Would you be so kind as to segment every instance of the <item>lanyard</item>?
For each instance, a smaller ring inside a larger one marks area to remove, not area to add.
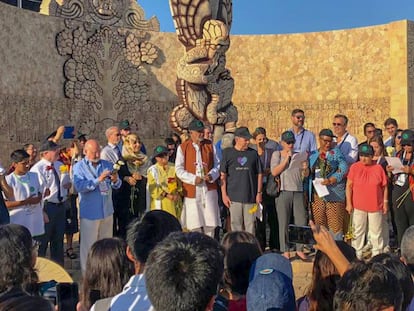
[[[341,148],[343,144],[346,140],[349,134],[350,133],[347,133],[344,138],[339,145],[338,147],[342,152],[342,149]]]
[[[299,152],[303,151],[301,149],[301,148],[304,136],[304,134],[306,130],[307,129],[303,129],[302,134],[301,132],[301,137],[299,145]],[[292,133],[296,136],[293,130],[292,129]],[[305,151],[307,151],[306,149]]]

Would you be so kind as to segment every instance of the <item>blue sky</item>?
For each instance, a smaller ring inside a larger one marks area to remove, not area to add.
[[[233,0],[233,24],[231,34],[276,34],[310,32],[352,28],[389,23],[389,22],[406,19],[414,21],[414,0],[298,0]],[[154,15],[158,17],[163,32],[175,32],[170,12],[168,0],[138,0],[139,4],[143,7],[147,18]]]

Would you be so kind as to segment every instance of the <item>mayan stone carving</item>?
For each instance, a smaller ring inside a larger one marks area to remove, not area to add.
[[[158,57],[158,48],[148,41],[149,35],[147,31],[159,31],[158,19],[154,18],[148,21],[143,20],[144,12],[135,1],[89,0],[82,1],[76,0],[70,0],[60,5],[53,1],[49,6],[49,12],[66,18],[65,22],[66,28],[56,35],[57,52],[61,55],[67,57],[63,70],[65,78],[64,93],[66,97],[73,100],[78,104],[85,105],[91,113],[81,116],[80,131],[84,133],[90,133],[96,131],[93,125],[103,119],[111,119],[116,122],[123,118],[135,119],[135,115],[130,113],[135,108],[148,102],[149,98],[149,67]]]
[[[179,99],[179,105],[173,109],[170,118],[170,124],[174,130],[181,132],[195,118],[214,126],[216,135],[225,130],[231,130],[235,128],[238,116],[237,109],[231,102],[234,86],[234,81],[226,67],[226,52],[231,44],[229,34],[232,21],[232,0],[170,0],[170,6],[178,38],[185,48],[184,56],[179,60],[177,67],[177,77],[176,88]]]

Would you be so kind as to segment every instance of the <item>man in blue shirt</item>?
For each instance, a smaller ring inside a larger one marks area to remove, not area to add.
[[[291,114],[292,126],[289,130],[293,132],[295,137],[294,152],[307,152],[309,155],[313,151],[317,149],[316,139],[314,133],[308,130],[303,127],[305,119],[305,115],[303,110],[299,109],[294,109]]]
[[[100,146],[96,140],[88,140],[85,144],[84,151],[85,157],[74,166],[73,171],[74,185],[79,194],[80,218],[80,233],[82,237],[80,244],[80,255],[82,272],[85,271],[87,255],[90,248],[95,241],[113,236],[113,214],[112,189],[119,189],[122,182],[118,177],[117,170],[114,169],[112,163],[108,161],[100,159]]]

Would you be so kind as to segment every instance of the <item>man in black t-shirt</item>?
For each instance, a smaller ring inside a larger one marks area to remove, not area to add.
[[[230,209],[231,227],[232,231],[238,231],[245,230],[253,234],[255,226],[254,222],[256,209],[253,205],[261,203],[262,199],[262,166],[258,155],[256,151],[248,147],[251,135],[246,127],[241,127],[236,129],[235,133],[235,144],[233,148],[228,148],[224,150],[220,167],[221,175],[221,188],[223,201],[226,207]]]

